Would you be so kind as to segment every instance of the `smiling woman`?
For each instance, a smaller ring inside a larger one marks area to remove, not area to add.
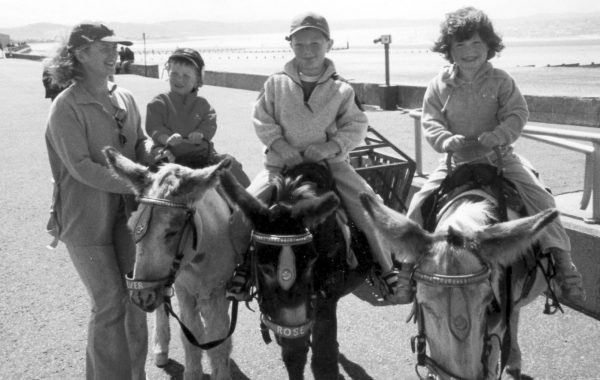
[[[79,24],[73,28],[68,41],[46,65],[54,82],[60,84],[72,84],[55,98],[51,107],[46,133],[47,150],[55,186],[52,220],[54,236],[65,244],[74,265],[91,298],[92,310],[88,332],[86,378],[126,379],[146,379],[144,367],[147,350],[147,330],[145,314],[130,303],[123,279],[126,273],[133,269],[135,250],[126,222],[134,203],[130,189],[113,177],[107,168],[101,149],[108,145],[117,147],[123,155],[134,160],[147,162],[150,155],[146,148],[146,138],[141,127],[140,113],[131,93],[108,81],[115,71],[118,44],[131,45],[131,42],[118,38],[111,29],[101,24]]]

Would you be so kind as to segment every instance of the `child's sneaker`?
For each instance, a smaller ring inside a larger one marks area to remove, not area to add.
[[[247,301],[251,300],[250,289],[250,271],[248,266],[245,262],[237,266],[232,277],[230,281],[228,282],[226,290],[226,298],[232,300],[243,301]]]
[[[565,298],[578,302],[583,302],[586,298],[585,290],[583,286],[582,276],[581,275],[572,261],[570,252],[569,252],[555,248],[551,248],[550,253],[555,260],[556,277],[555,279],[561,289],[561,295]]]
[[[388,272],[381,275],[382,280],[387,286],[388,293],[385,298],[386,300],[395,304],[407,304],[412,302],[414,298],[414,290],[410,280],[410,276],[409,272],[401,271],[395,268],[394,268]]]

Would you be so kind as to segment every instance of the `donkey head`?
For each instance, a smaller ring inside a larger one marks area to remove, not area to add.
[[[136,259],[133,273],[128,278],[131,299],[145,311],[152,311],[162,303],[165,289],[173,283],[178,268],[186,253],[195,250],[194,243],[203,237],[197,235],[203,220],[199,218],[195,208],[208,191],[215,188],[219,180],[218,174],[230,166],[230,161],[226,160],[216,165],[201,169],[194,170],[175,164],[164,164],[155,174],[147,168],[130,160],[113,148],[108,147],[103,150],[109,167],[113,174],[124,181],[133,191],[140,202],[138,209],[130,216],[129,225],[136,243]]]
[[[243,189],[229,173],[223,173],[221,180],[223,188],[233,202],[237,204],[254,226],[252,237],[252,261],[258,300],[261,308],[263,322],[279,336],[286,338],[298,338],[306,336],[309,332],[314,312],[313,268],[319,255],[315,246],[312,232],[308,229],[319,225],[339,207],[339,199],[332,191],[319,196],[313,192],[311,186],[302,183],[301,179],[280,178],[272,205],[266,205]]]
[[[420,331],[417,339],[421,339],[423,360],[431,371],[443,378],[459,378],[472,379],[497,378],[499,374],[495,372],[499,354],[500,338],[491,341],[489,326],[499,324],[489,319],[490,306],[499,288],[498,283],[504,272],[502,268],[510,265],[523,256],[542,230],[558,215],[558,211],[551,209],[532,216],[502,223],[490,224],[490,207],[486,202],[466,203],[454,209],[449,218],[439,224],[434,233],[429,233],[403,215],[382,205],[364,193],[360,198],[374,224],[396,249],[408,252],[417,264],[413,277],[417,284],[417,317]],[[430,357],[425,354],[425,338],[429,345]]]

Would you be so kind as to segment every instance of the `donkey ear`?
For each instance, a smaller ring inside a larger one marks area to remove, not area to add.
[[[316,198],[304,199],[298,202],[292,207],[292,218],[299,218],[303,221],[303,225],[308,228],[313,227],[322,223],[326,220],[326,218],[336,211],[340,204],[340,201],[336,194],[330,191]]]
[[[244,188],[229,171],[221,171],[219,175],[221,186],[225,194],[230,201],[238,206],[247,217],[256,225],[259,217],[268,217],[269,213],[267,206],[249,193]]]
[[[489,226],[479,232],[477,237],[481,243],[482,249],[482,254],[487,257],[490,261],[503,265],[508,265],[516,260],[537,238],[540,234],[560,213],[555,209],[549,209],[532,216],[518,219]]]
[[[143,192],[151,183],[150,173],[147,167],[136,163],[124,156],[117,150],[113,147],[107,146],[102,150],[105,156],[107,164],[111,172],[115,177],[124,181],[139,197]]]
[[[220,173],[228,170],[231,166],[231,159],[224,159],[218,163],[205,168],[192,170],[190,173],[182,173],[181,182],[172,195],[196,194],[200,197],[205,193],[206,189],[216,186],[220,177]]]
[[[416,257],[419,253],[424,251],[424,247],[432,243],[432,238],[430,234],[413,221],[404,215],[384,205],[366,193],[361,193],[360,198],[361,202],[376,229],[396,248],[410,256]]]

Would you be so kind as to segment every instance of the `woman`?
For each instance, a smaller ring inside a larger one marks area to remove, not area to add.
[[[126,225],[133,201],[130,190],[121,182],[113,177],[105,165],[102,148],[109,145],[116,147],[126,156],[132,159],[147,162],[149,155],[146,145],[146,138],[141,127],[140,113],[131,93],[109,82],[108,78],[114,74],[117,60],[117,44],[132,45],[129,41],[120,40],[106,25],[90,23],[75,25],[66,44],[48,64],[54,82],[58,84],[73,83],[54,100],[50,110],[46,133],[46,140],[50,164],[55,185],[54,215],[57,228],[57,236],[66,246],[72,261],[91,298],[92,311],[88,329],[88,340],[86,354],[86,379],[145,379],[144,367],[147,353],[147,334],[146,315],[129,301],[124,279],[126,273],[133,270],[135,247]]]

